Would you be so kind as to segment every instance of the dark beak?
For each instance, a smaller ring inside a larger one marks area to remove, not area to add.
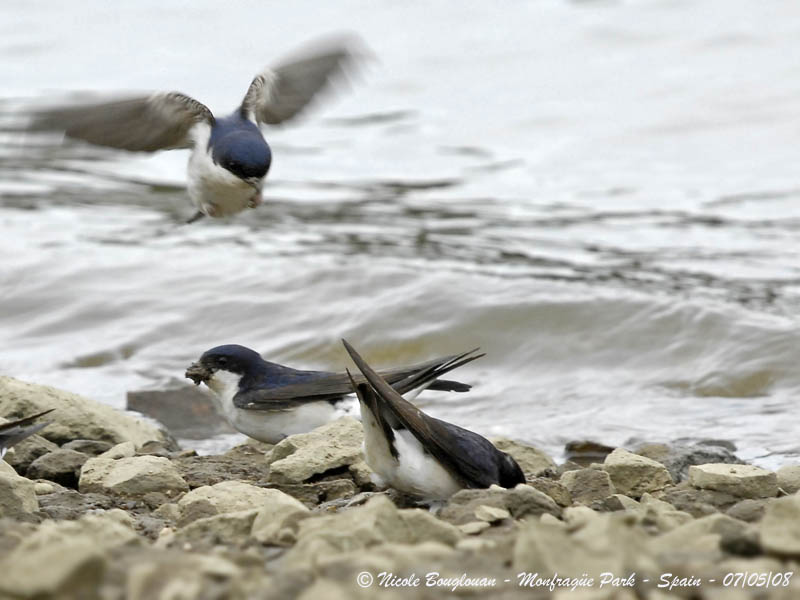
[[[209,379],[213,374],[213,372],[200,363],[194,363],[185,371],[185,377],[191,379],[197,386]]]

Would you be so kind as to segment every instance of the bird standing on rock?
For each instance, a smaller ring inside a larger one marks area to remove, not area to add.
[[[234,428],[248,436],[261,441],[274,444],[289,435],[303,433],[343,416],[359,417],[358,402],[347,373],[299,370],[263,360],[257,352],[240,345],[230,344],[209,349],[184,374],[198,385],[205,383],[212,391],[218,410]],[[449,356],[419,364],[381,371],[382,376],[401,394],[416,394],[425,389],[465,392],[472,386],[458,382],[438,379],[441,374],[436,368],[454,359]]]
[[[346,349],[367,382],[351,380],[359,399],[365,436],[364,447],[365,461],[383,483],[405,493],[430,501],[445,500],[458,490],[465,488],[489,488],[493,483],[509,489],[527,481],[523,472],[512,456],[499,450],[487,439],[473,432],[427,415],[405,399],[377,372],[370,367],[349,343],[342,339]],[[440,376],[481,356],[472,351],[451,358],[448,362],[428,368],[430,372],[422,371],[413,376],[409,384],[414,384],[413,379]]]
[[[188,192],[198,210],[189,223],[205,216],[226,217],[260,205],[263,182],[272,162],[272,153],[260,129],[260,125],[277,125],[291,120],[330,87],[333,81],[346,73],[365,52],[353,37],[338,37],[312,43],[271,67],[267,67],[253,79],[239,107],[230,115],[218,118],[202,103],[181,93],[169,92],[89,104],[53,107],[35,112],[29,131],[61,131],[69,138],[127,151],[150,152],[169,149],[192,148],[188,169]]]

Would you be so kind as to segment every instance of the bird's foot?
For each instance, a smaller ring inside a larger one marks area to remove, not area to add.
[[[248,207],[252,209],[254,209],[260,205],[262,204],[263,200],[260,194],[256,194],[252,197],[251,197],[248,203]]]

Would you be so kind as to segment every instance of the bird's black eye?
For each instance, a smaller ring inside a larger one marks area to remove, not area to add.
[[[225,357],[219,357],[217,362],[221,365],[226,365],[227,363],[227,358]]]

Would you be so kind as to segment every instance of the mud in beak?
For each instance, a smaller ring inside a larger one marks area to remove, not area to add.
[[[195,385],[199,385],[209,379],[214,374],[211,370],[199,363],[194,363],[185,371],[185,377],[191,379]]]

